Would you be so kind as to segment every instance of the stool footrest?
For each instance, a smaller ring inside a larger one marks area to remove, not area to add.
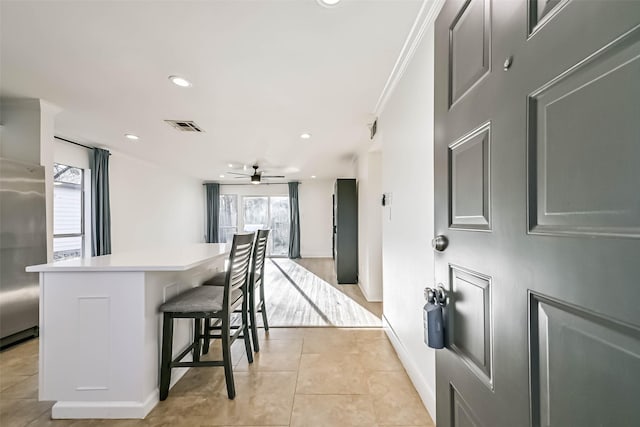
[[[224,362],[222,361],[200,361],[198,362],[180,362],[172,363],[171,366],[172,368],[177,367],[205,367],[220,366],[224,366]]]
[[[195,342],[190,345],[172,361],[171,364],[178,363],[188,354],[195,348],[197,347],[195,346],[200,344]]]

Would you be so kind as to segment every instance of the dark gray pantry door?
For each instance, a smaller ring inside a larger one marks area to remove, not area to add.
[[[436,233],[448,237],[448,248],[436,254],[436,282],[442,283],[449,293],[447,348],[437,352],[437,426],[513,427],[528,426],[580,427],[591,426],[640,426],[640,1],[605,0],[449,0],[436,21],[435,141]]]

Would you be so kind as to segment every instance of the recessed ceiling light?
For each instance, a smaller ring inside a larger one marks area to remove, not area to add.
[[[320,5],[326,7],[331,7],[336,6],[339,2],[341,0],[317,0]]]
[[[300,138],[305,139],[309,139],[311,138],[311,134],[309,133],[302,133],[300,136]]]
[[[314,175],[312,175],[311,178],[314,179],[317,177]]]
[[[233,164],[231,163],[229,163],[228,166],[229,168],[233,168]]]
[[[139,137],[133,134],[125,134],[125,137],[131,140],[138,140],[139,138]]]
[[[169,76],[169,80],[175,84],[176,85],[182,87],[191,87],[192,85],[193,84],[184,78],[179,76]]]
[[[221,178],[222,178],[226,177],[222,174],[218,176]]]

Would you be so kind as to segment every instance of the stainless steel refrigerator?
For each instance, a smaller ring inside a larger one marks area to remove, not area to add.
[[[4,347],[22,339],[38,334],[39,306],[39,282],[38,273],[25,273],[25,267],[29,265],[47,263],[46,233],[45,175],[43,166],[26,164],[0,157],[0,346]]]

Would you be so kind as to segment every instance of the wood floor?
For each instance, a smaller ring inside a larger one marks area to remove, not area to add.
[[[367,304],[356,285],[335,285],[331,260],[291,260],[277,259],[268,267],[270,308],[270,321],[281,326],[291,323],[318,326],[322,324],[366,323],[366,328],[315,327],[307,328],[271,328],[269,332],[260,329],[261,351],[255,354],[254,364],[248,364],[241,339],[232,346],[237,397],[232,401],[227,399],[223,368],[192,368],[172,389],[167,400],[159,403],[145,420],[50,420],[51,402],[38,402],[38,341],[34,339],[0,353],[0,427],[112,427],[282,426],[337,427],[360,426],[434,426],[419,397],[382,328],[373,326],[373,317],[378,323],[382,304]],[[217,342],[207,358],[221,358],[220,347]],[[339,312],[342,306],[352,310],[346,315]]]
[[[315,258],[294,260],[283,258],[267,259],[265,266],[265,298],[267,305],[268,318],[270,326],[281,327],[305,327],[326,326],[349,327],[381,327],[382,303],[371,303],[366,300],[357,284],[337,285],[333,260],[329,258]]]

